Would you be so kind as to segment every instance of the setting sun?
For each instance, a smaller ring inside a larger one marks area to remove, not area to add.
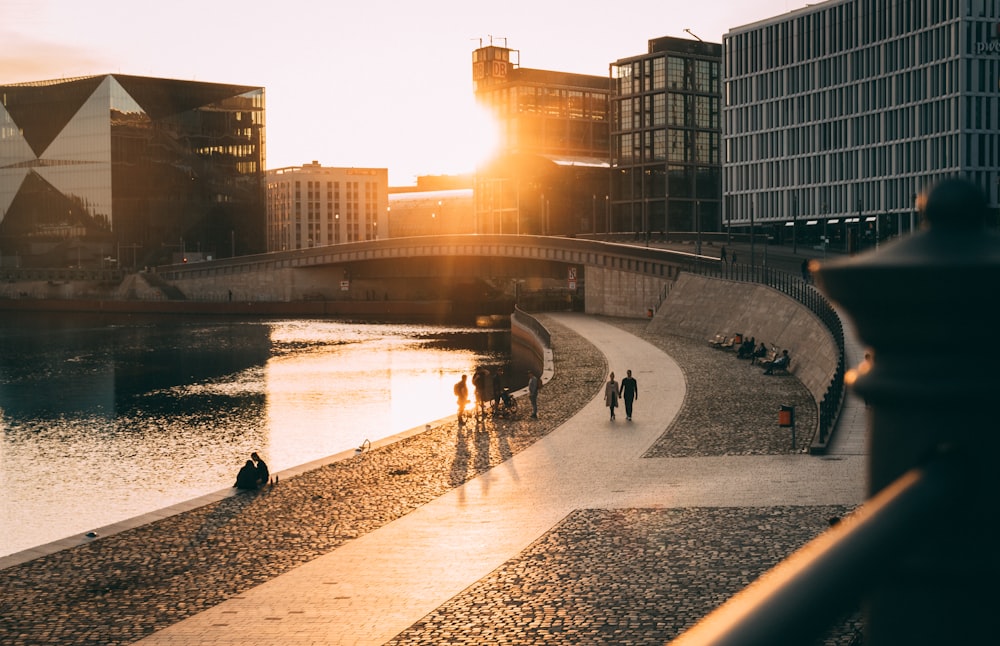
[[[489,160],[497,150],[499,135],[497,122],[487,110],[481,106],[472,103],[463,107],[462,111],[454,114],[454,129],[448,138],[441,141],[442,148],[436,151],[437,158],[435,161],[443,167],[453,168],[460,171],[472,172],[481,164]]]

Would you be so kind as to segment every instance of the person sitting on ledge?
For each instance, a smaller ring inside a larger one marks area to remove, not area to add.
[[[790,362],[790,358],[787,349],[783,349],[781,355],[771,362],[766,362],[763,364],[765,368],[763,374],[772,375],[775,369],[779,369],[786,370]]]
[[[257,469],[252,460],[247,460],[244,466],[239,470],[234,487],[243,490],[256,490],[258,487],[258,476]]]
[[[255,467],[257,475],[258,485],[262,487],[268,484],[270,476],[267,464],[262,460],[257,452],[253,452],[250,459],[256,462],[256,467]]]

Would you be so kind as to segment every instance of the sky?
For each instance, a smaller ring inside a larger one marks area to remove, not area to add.
[[[315,0],[306,3],[299,0],[173,0],[169,2],[92,0],[0,0],[0,84],[114,73],[265,87],[266,97],[266,164],[269,169],[319,162],[323,166],[388,168],[390,186],[414,185],[417,176],[471,172],[491,149],[490,126],[473,100],[471,73],[472,50],[491,43],[519,51],[521,67],[606,76],[613,61],[646,53],[648,40],[668,35],[720,43],[729,29],[805,7],[805,0],[709,0],[632,0],[626,4],[605,0],[511,0],[479,3],[467,0]]]

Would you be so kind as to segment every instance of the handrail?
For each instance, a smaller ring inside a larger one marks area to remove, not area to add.
[[[948,522],[946,518],[958,508],[966,471],[949,459],[941,458],[925,466],[907,472],[834,526],[784,560],[750,586],[738,593],[672,642],[673,646],[764,646],[776,643],[810,643],[845,613],[857,608],[863,596],[878,579],[920,545],[919,537],[927,535],[926,528]]]
[[[838,421],[846,395],[844,380],[846,369],[844,332],[842,321],[830,303],[817,289],[797,275],[765,266],[742,264],[725,265],[697,264],[685,270],[699,275],[766,285],[789,296],[813,312],[830,332],[838,348],[838,364],[827,390],[818,404],[819,413],[818,438],[814,445],[826,446]]]

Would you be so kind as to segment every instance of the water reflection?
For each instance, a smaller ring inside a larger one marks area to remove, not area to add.
[[[6,492],[0,506],[0,556],[120,520],[232,485],[236,470],[253,450],[260,451],[274,471],[309,462],[454,413],[453,382],[476,366],[505,364],[508,360],[509,332],[399,325],[364,325],[324,320],[239,321],[194,319],[108,320],[98,317],[32,317],[6,317],[0,324],[0,484]]]

